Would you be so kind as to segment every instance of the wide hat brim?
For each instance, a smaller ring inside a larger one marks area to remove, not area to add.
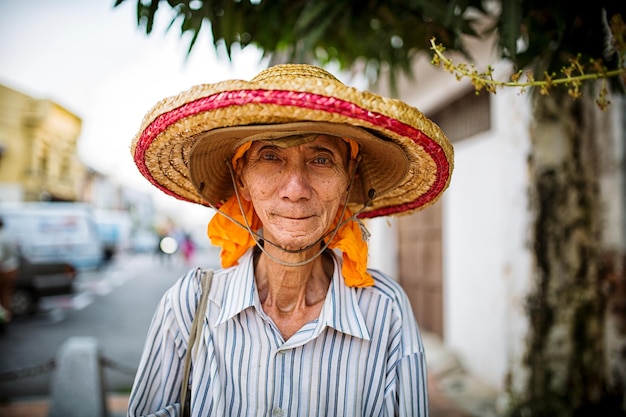
[[[354,182],[350,200],[353,211],[362,210],[358,217],[365,218],[414,212],[435,202],[449,185],[453,167],[453,148],[441,129],[418,110],[401,101],[358,90],[343,84],[325,70],[309,65],[287,64],[270,67],[250,81],[234,80],[196,86],[176,96],[162,100],[145,117],[131,145],[131,153],[142,175],[162,191],[179,199],[217,208],[234,193],[228,165],[236,148],[246,141],[282,137],[294,134],[319,133],[351,138],[360,144],[359,178]]]

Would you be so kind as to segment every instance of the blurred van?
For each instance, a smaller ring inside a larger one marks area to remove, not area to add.
[[[4,220],[6,229],[17,241],[23,256],[31,262],[53,262],[64,261],[70,263],[78,269],[94,269],[102,266],[104,255],[103,246],[95,223],[92,209],[88,204],[82,203],[50,202],[23,202],[19,203],[0,203],[0,215]]]

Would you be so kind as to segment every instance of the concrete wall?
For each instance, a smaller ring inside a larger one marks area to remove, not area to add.
[[[526,322],[524,311],[524,298],[530,286],[530,255],[526,246],[528,239],[527,160],[528,148],[527,119],[528,107],[525,99],[512,92],[500,92],[492,98],[492,131],[460,142],[455,146],[456,162],[452,185],[445,195],[444,214],[444,339],[447,345],[456,352],[467,369],[494,388],[502,389],[510,365],[518,362],[523,351]]]

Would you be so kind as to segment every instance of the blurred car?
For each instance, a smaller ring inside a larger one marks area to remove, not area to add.
[[[160,240],[156,233],[149,231],[137,231],[132,234],[130,239],[131,243],[130,246],[131,250],[135,253],[153,253],[159,248]]]
[[[17,278],[11,303],[12,314],[16,316],[26,315],[34,313],[37,309],[39,302],[42,297],[74,294],[74,284],[77,274],[77,270],[72,264],[63,261],[55,262],[32,262],[22,256],[20,258],[20,270]]]

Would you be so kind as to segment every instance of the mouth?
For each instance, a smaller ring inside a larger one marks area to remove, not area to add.
[[[271,215],[274,217],[278,218],[282,218],[282,219],[295,221],[306,220],[316,217],[315,215],[311,214],[290,214],[272,213]]]
[[[296,217],[286,216],[282,216],[284,219],[296,221],[305,220],[309,219],[315,217],[313,216],[300,216]]]

